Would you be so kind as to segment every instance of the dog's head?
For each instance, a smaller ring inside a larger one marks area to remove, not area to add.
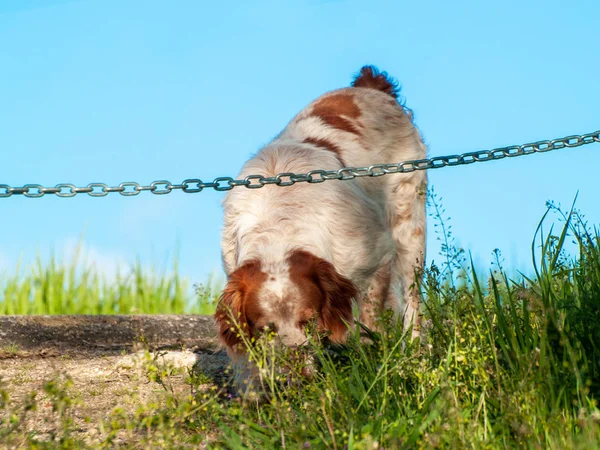
[[[352,320],[352,300],[357,294],[357,289],[352,282],[338,273],[332,264],[306,251],[297,250],[290,253],[283,264],[276,270],[269,270],[257,259],[246,262],[231,274],[219,302],[215,316],[218,323],[220,340],[225,345],[234,350],[243,351],[244,345],[242,341],[244,337],[250,338],[264,331],[274,331],[281,343],[289,347],[299,346],[306,342],[305,328],[312,320],[316,321],[317,328],[330,333],[329,338],[335,342],[342,342],[346,336],[347,324]]]

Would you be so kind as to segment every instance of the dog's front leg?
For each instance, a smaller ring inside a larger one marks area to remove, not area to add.
[[[232,383],[235,391],[243,400],[258,400],[263,396],[264,390],[263,386],[261,382],[260,371],[254,362],[250,360],[248,353],[240,353],[227,349],[227,353],[230,359],[233,372],[233,376]]]

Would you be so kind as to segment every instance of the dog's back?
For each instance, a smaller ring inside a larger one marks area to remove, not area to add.
[[[339,160],[341,166],[367,166],[379,163],[388,163],[408,159],[415,159],[423,157],[425,149],[407,111],[397,102],[398,90],[396,83],[384,73],[379,73],[375,68],[368,66],[363,68],[350,87],[336,90],[323,95],[311,103],[295,117],[273,143],[289,141],[308,144],[314,147],[332,152]]]

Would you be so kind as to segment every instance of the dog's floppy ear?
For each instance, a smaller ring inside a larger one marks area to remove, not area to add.
[[[291,266],[304,275],[309,277],[318,287],[321,292],[320,307],[320,320],[323,327],[331,332],[330,339],[335,342],[343,342],[348,329],[347,324],[352,322],[352,299],[357,297],[358,292],[356,286],[347,278],[339,274],[331,263],[306,251],[296,250],[289,256]]]
[[[320,260],[316,267],[316,272],[322,289],[325,295],[321,311],[321,318],[325,327],[331,331],[330,339],[334,342],[340,342],[344,341],[348,328],[347,324],[352,323],[352,299],[357,297],[357,289],[353,283],[348,279],[339,274],[331,264],[324,260]]]
[[[235,351],[243,351],[242,339],[242,335],[251,336],[253,332],[253,324],[248,318],[247,314],[249,303],[256,300],[254,297],[257,291],[257,287],[263,282],[266,275],[261,271],[260,262],[253,260],[242,265],[229,276],[228,282],[219,300],[215,314],[215,319],[218,325],[219,331],[219,338],[222,344],[230,348]]]

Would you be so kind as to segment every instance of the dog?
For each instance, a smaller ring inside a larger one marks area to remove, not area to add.
[[[305,327],[312,321],[336,343],[343,343],[353,318],[353,300],[358,303],[359,321],[371,328],[376,327],[376,317],[384,310],[392,310],[415,339],[420,333],[420,308],[419,277],[424,264],[426,223],[425,211],[427,180],[425,171],[415,171],[394,175],[357,178],[349,181],[331,180],[320,183],[297,183],[285,187],[266,185],[259,190],[238,188],[229,191],[223,200],[224,218],[221,246],[227,281],[215,314],[220,339],[234,365],[236,385],[239,391],[257,372],[246,356],[246,343],[264,330],[273,330],[282,345],[293,348],[306,343]],[[338,170],[344,167],[360,167],[425,158],[427,151],[419,132],[413,123],[412,112],[398,102],[399,87],[394,80],[373,66],[364,66],[355,77],[351,86],[326,93],[312,102],[291,120],[284,130],[244,165],[238,178],[254,175],[272,177],[280,173],[304,174],[315,169]]]

